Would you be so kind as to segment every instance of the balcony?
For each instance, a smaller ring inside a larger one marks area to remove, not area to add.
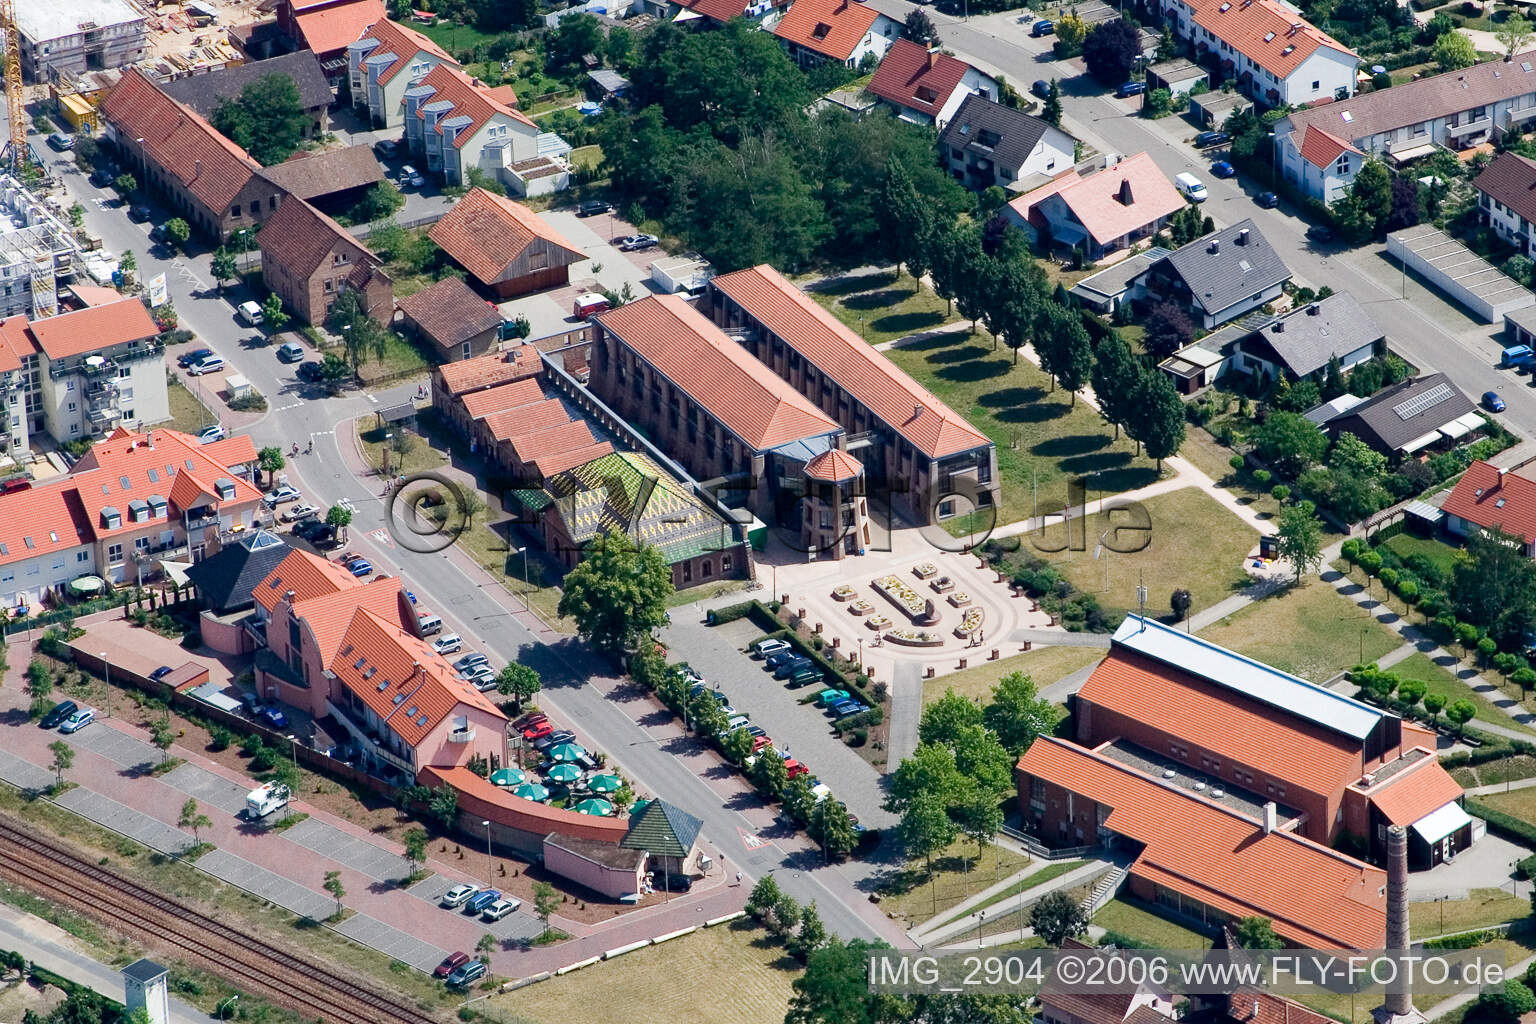
[[[219,519],[217,512],[205,514],[199,514],[195,511],[191,511],[184,514],[183,521],[185,530],[189,531],[211,527],[218,527]]]
[[[1447,137],[1454,139],[1463,137],[1480,132],[1485,132],[1491,129],[1493,122],[1492,116],[1485,116],[1447,127]]]
[[[101,429],[122,419],[122,411],[114,407],[90,408],[87,413],[88,420],[94,428]]]
[[[84,376],[88,379],[106,379],[115,378],[118,372],[118,366],[113,360],[101,359],[100,363],[84,360],[63,364],[50,364],[49,373],[51,379],[57,380],[67,376],[76,375]],[[89,357],[96,360],[102,357]]]
[[[467,726],[462,728],[457,728],[450,731],[447,738],[449,743],[462,744],[466,744],[473,743],[475,736],[475,728],[471,726]]]
[[[113,358],[119,362],[132,362],[159,358],[163,355],[164,347],[160,342],[152,340],[147,342],[131,344],[126,350],[116,353]]]
[[[380,734],[367,726],[351,711],[333,701],[327,700],[326,705],[332,716],[342,724],[352,739],[364,753],[397,769],[414,778],[417,771],[411,762],[390,750],[382,744]]]

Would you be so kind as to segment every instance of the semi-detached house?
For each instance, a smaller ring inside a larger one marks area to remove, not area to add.
[[[957,58],[900,38],[889,49],[868,86],[869,91],[890,105],[902,120],[943,128],[970,95],[992,100],[999,96],[996,80]]]
[[[1282,176],[1309,197],[1331,203],[1346,192],[1366,157],[1376,157],[1400,167],[1441,147],[1461,151],[1488,141],[1500,133],[1528,125],[1536,116],[1536,50],[1509,59],[1494,61],[1288,114],[1274,126],[1277,159]]]
[[[1354,93],[1359,57],[1345,45],[1306,21],[1296,11],[1274,0],[1164,0],[1164,16],[1176,34],[1192,43],[1200,64],[1218,63],[1225,78],[1235,80],[1242,92],[1271,107],[1305,104],[1344,98]]]
[[[1502,238],[1514,245],[1527,256],[1536,253],[1536,182],[1536,161],[1512,152],[1505,152],[1498,155],[1473,182],[1477,191],[1480,218]]]
[[[347,46],[350,89],[353,105],[367,110],[371,121],[377,128],[396,128],[403,124],[405,115],[404,94],[441,63],[460,69],[459,64],[427,36],[386,18],[367,27],[359,39]]]

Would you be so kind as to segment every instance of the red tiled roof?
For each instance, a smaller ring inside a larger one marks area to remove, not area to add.
[[[161,92],[137,68],[129,67],[101,103],[101,114],[114,125],[120,137],[130,140],[142,139],[143,152],[167,175],[177,178],[209,210],[221,217],[260,167],[243,149],[219,133],[199,115]]]
[[[319,57],[341,50],[358,39],[365,28],[383,19],[385,10],[382,0],[353,0],[351,2],[310,11],[300,9],[295,11],[294,21],[302,40],[303,47],[313,51]]]
[[[568,420],[553,426],[534,429],[507,439],[517,460],[528,465],[536,464],[541,460],[551,464],[567,453],[599,443],[586,420]],[[551,470],[543,475],[548,476],[560,470]]]
[[[596,441],[586,445],[539,453],[530,463],[541,478],[547,479],[555,475],[604,457],[614,453],[614,447],[607,441]]]
[[[79,283],[70,283],[69,289],[83,305],[94,306],[107,304],[121,300],[125,296],[115,288]]]
[[[1406,770],[1364,790],[1370,800],[1392,824],[1409,826],[1441,807],[1458,799],[1463,795],[1463,789],[1432,754]]]
[[[429,102],[447,101],[453,104],[452,112],[438,118],[436,131],[441,135],[443,121],[451,117],[463,116],[470,119],[470,123],[458,131],[454,145],[461,148],[480,128],[498,113],[536,129],[536,125],[524,114],[495,99],[484,86],[478,85],[462,72],[447,64],[438,64],[417,85],[435,89],[435,94]],[[425,120],[425,113],[418,107],[417,117]]]
[[[283,598],[286,592],[292,589],[295,593],[295,603],[343,590],[361,588],[364,584],[343,566],[305,551],[294,549],[277,564],[271,572],[253,591],[254,600],[269,613]]]
[[[72,482],[53,482],[0,495],[0,564],[8,564],[56,552],[63,552],[91,542],[95,536],[90,515],[85,510],[77,487]]]
[[[1300,150],[1302,157],[1320,169],[1329,169],[1343,152],[1361,154],[1359,150],[1348,142],[1320,128],[1313,126],[1304,129],[1304,135]]]
[[[438,366],[435,370],[445,391],[455,396],[479,389],[538,374],[542,369],[542,362],[533,346],[524,345],[505,351],[488,353],[482,356]]]
[[[804,474],[807,478],[836,482],[840,482],[855,478],[865,471],[861,462],[841,449],[832,449],[815,457],[805,465]]]
[[[477,187],[470,190],[429,230],[429,238],[480,281],[493,283],[538,238],[565,251],[567,265],[587,258],[585,253],[526,206]],[[550,265],[561,265],[557,255]]]
[[[60,314],[30,323],[29,330],[42,350],[53,361],[121,344],[153,338],[160,330],[142,302],[136,298],[120,297],[119,301]]]
[[[341,646],[347,629],[358,614],[364,612],[374,615],[399,627],[405,620],[400,606],[403,598],[401,580],[396,577],[377,576],[365,581],[362,586],[325,593],[303,600],[295,598],[294,613],[307,625],[314,637],[322,659],[328,661]]]
[[[1252,989],[1240,989],[1227,997],[1227,1016],[1232,1021],[1247,1024],[1336,1024],[1335,1020],[1294,1001]]]
[[[875,9],[857,0],[795,0],[774,29],[774,34],[782,39],[841,61],[848,60],[864,37],[870,32],[880,15]]]
[[[1385,939],[1385,872],[1284,830],[1265,834],[1259,825],[1227,808],[1163,783],[1076,745],[1050,737],[1040,737],[1019,759],[1018,772],[1051,782],[1110,809],[1103,826],[1144,846],[1131,867],[1131,874],[1237,917],[1268,916],[1278,936],[1306,948],[1380,949]]]
[[[35,339],[30,334],[27,329],[27,318],[22,314],[17,314],[0,321],[0,365],[0,372],[20,370],[22,364],[21,359],[26,355],[33,354],[38,351]]]
[[[511,85],[504,85],[486,88],[485,93],[489,98],[510,108],[515,108],[518,102],[517,95]]]
[[[273,265],[281,266],[291,277],[307,282],[322,266],[330,265],[332,254],[340,249],[361,262],[376,261],[376,257],[358,240],[331,218],[300,198],[289,196],[267,220],[257,236],[264,266]]]
[[[492,413],[500,412],[541,401],[545,396],[537,378],[529,377],[465,395],[462,400],[465,411],[472,419],[479,419]]]
[[[1351,56],[1356,56],[1349,48],[1274,0],[1196,0],[1194,21],[1219,39],[1224,41],[1281,80],[1286,78],[1320,47],[1327,46]]]
[[[397,58],[378,75],[381,84],[387,83],[409,64],[416,54],[423,51],[442,60],[457,64],[450,55],[428,37],[412,28],[384,18],[365,29],[359,38],[377,40],[380,45],[370,52],[370,56],[393,53]]]
[[[557,399],[548,399],[489,414],[484,417],[484,427],[495,440],[504,441],[569,421],[570,417],[561,401]]]
[[[766,264],[714,278],[713,285],[748,312],[923,453],[938,458],[991,444],[988,438],[770,266]]]
[[[459,276],[448,276],[422,291],[400,299],[396,305],[416,327],[435,344],[448,349],[500,326],[502,318],[495,305],[478,295]]]
[[[906,39],[897,39],[887,52],[868,86],[870,93],[894,103],[933,116],[938,115],[971,67],[955,57],[929,50],[921,45]]]
[[[1510,472],[1501,474],[1497,468],[1485,461],[1475,461],[1459,480],[1441,507],[1444,512],[1483,528],[1496,528],[1523,538],[1527,544],[1536,543],[1536,482]]]
[[[227,468],[252,464],[256,459],[256,451],[254,443],[248,434],[237,434],[218,441],[199,445],[200,451],[209,459]]]
[[[1067,175],[1012,201],[1009,206],[1027,220],[1033,208],[1051,195],[1058,195],[1077,219],[1098,242],[1106,243],[1131,233],[1183,208],[1187,203],[1146,152],[1128,158],[1115,165],[1085,177]],[[1120,200],[1125,183],[1129,183],[1131,201],[1128,205]]]
[[[462,811],[536,835],[554,833],[617,844],[628,832],[628,820],[622,816],[614,818],[591,816],[519,798],[506,790],[495,786],[466,767],[428,767],[421,768],[418,778],[422,784],[434,788],[439,785],[450,786],[458,795],[458,806]]]
[[[753,450],[766,450],[807,437],[837,432],[838,424],[677,295],[649,296],[595,316],[595,320],[705,408]]]
[[[1275,710],[1174,667],[1124,649],[1114,648],[1092,673],[1079,692],[1079,700],[1112,710],[1173,737],[1199,737],[1199,744],[1211,752],[1314,793],[1333,793],[1358,776],[1362,756],[1358,745],[1349,746],[1341,736],[1299,719],[1288,719]]]

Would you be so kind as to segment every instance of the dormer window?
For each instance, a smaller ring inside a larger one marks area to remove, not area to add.
[[[128,503],[129,521],[135,523],[146,521],[151,518],[150,507],[147,501],[135,499]]]
[[[100,514],[103,527],[107,529],[115,529],[121,527],[122,523],[122,517],[119,509],[112,506],[106,506],[101,509]]]
[[[219,499],[225,501],[234,499],[236,492],[235,484],[231,479],[222,477],[214,482],[215,491]]]

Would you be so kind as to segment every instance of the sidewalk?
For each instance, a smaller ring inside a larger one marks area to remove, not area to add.
[[[1022,870],[968,898],[937,917],[910,930],[908,934],[923,947],[940,944],[954,935],[961,934],[982,924],[984,920],[968,910],[986,902],[991,897],[1049,865],[1050,861],[1035,861]],[[1050,892],[1090,882],[1115,866],[1110,861],[1092,858],[1082,866],[1009,896],[1006,901],[996,901],[981,912],[991,911],[995,920],[1011,912],[1020,912]]]

